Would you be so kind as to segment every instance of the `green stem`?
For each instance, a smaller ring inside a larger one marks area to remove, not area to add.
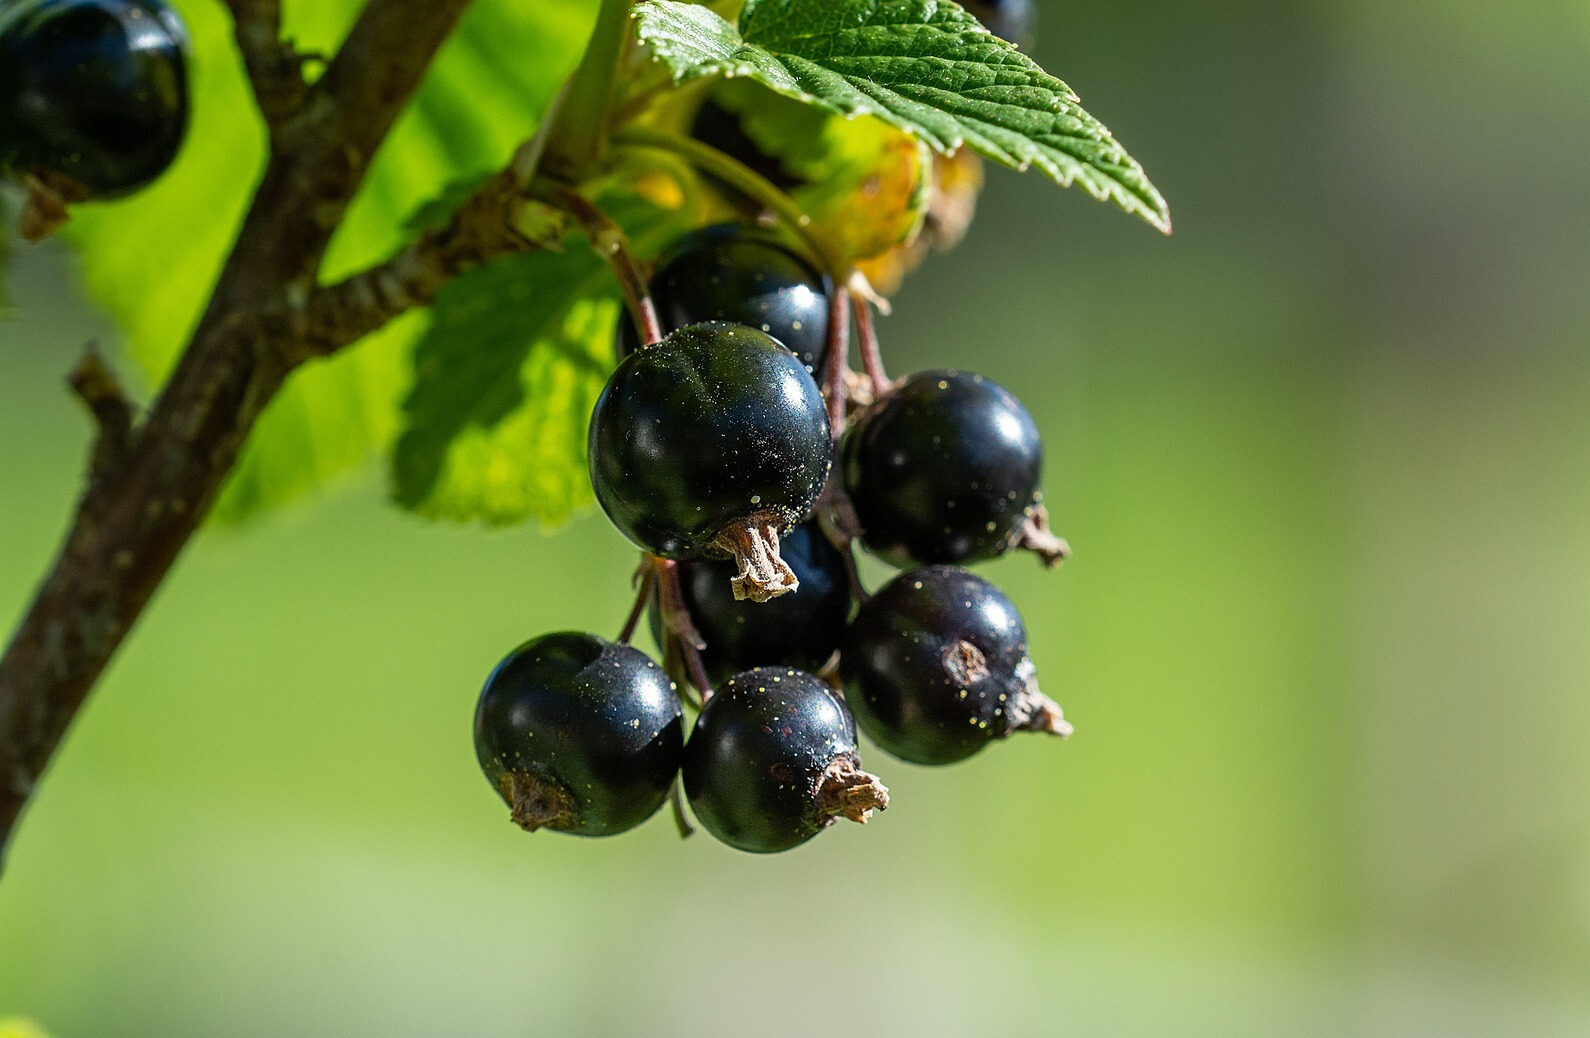
[[[602,0],[590,41],[579,65],[571,77],[549,141],[549,149],[560,173],[573,174],[595,166],[605,144],[610,112],[618,70],[629,34],[630,0]]]
[[[621,148],[662,150],[679,155],[692,165],[770,210],[800,238],[810,255],[840,287],[847,282],[851,268],[837,259],[829,248],[811,232],[811,219],[785,192],[739,161],[708,145],[689,137],[638,127],[629,127],[614,135],[611,142]]]

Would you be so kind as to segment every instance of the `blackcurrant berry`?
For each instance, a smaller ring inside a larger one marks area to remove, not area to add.
[[[700,106],[691,126],[691,136],[740,162],[785,192],[806,182],[788,172],[778,158],[763,151],[745,130],[739,114],[709,99]]]
[[[887,398],[845,433],[841,471],[868,549],[896,565],[973,562],[1000,555],[1021,540],[1039,506],[1042,445],[1039,431],[1027,411],[1011,393],[982,376],[951,371],[928,371],[910,376]]]
[[[737,224],[718,224],[687,234],[661,255],[649,286],[664,332],[702,321],[726,321],[758,328],[792,350],[811,373],[818,373],[826,353],[831,282],[766,230]],[[630,321],[620,321],[621,353],[631,352],[640,345]]]
[[[23,0],[7,8],[0,4],[0,166],[11,173],[36,175],[68,201],[114,197],[142,187],[164,172],[179,150],[187,122],[188,102],[185,63],[186,32],[178,16],[162,0]]]
[[[671,559],[735,558],[739,571],[732,584],[736,596],[760,601],[794,590],[798,581],[779,555],[778,536],[808,516],[826,479],[832,446],[824,401],[811,375],[791,353],[766,334],[742,325],[711,322],[685,327],[622,360],[594,407],[589,437],[589,465],[597,500],[620,531],[648,552]]]
[[[663,803],[682,761],[683,731],[682,707],[674,685],[657,665],[638,650],[585,633],[563,632],[542,636],[519,647],[499,664],[487,681],[477,706],[474,731],[477,757],[486,776],[511,808],[513,820],[528,831],[544,828],[590,837],[622,833],[648,819]]]
[[[827,539],[814,519],[794,528],[780,540],[781,555],[798,579],[800,592],[761,604],[736,600],[730,582],[736,572],[733,564],[722,560],[679,564],[679,577],[687,608],[706,645],[702,658],[708,675],[715,684],[752,667],[780,664],[808,670],[820,669],[840,646],[853,601],[844,557]],[[660,609],[651,610],[652,633],[661,645],[663,636]]]
[[[933,566],[899,574],[859,609],[848,630],[842,652],[842,670],[848,702],[864,734],[895,757],[921,764],[946,764],[965,759],[993,741],[1019,731],[1044,731],[1063,736],[1071,732],[1058,705],[1039,692],[1028,651],[1026,629],[1014,604],[992,584],[964,570],[948,566]]]
[[[757,668],[733,677],[714,694],[699,715],[686,748],[683,776],[686,794],[699,821],[718,839],[741,850],[764,853],[786,850],[806,841],[841,817],[865,823],[872,811],[888,807],[887,791],[876,778],[860,769],[854,723],[843,701],[826,684],[806,672],[785,667]]]
[[[1030,47],[1034,31],[1036,14],[1031,0],[968,0],[963,6],[982,21],[991,33],[1024,48]]]

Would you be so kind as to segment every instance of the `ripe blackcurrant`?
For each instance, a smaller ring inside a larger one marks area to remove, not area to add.
[[[831,544],[814,519],[796,527],[780,540],[781,555],[799,580],[800,592],[761,604],[735,600],[729,580],[736,574],[733,564],[724,560],[679,564],[679,575],[686,606],[707,647],[701,654],[708,675],[715,684],[752,667],[779,664],[809,670],[820,669],[840,646],[853,601],[844,556]],[[652,630],[660,645],[663,635],[659,608],[651,611]]]
[[[830,281],[766,230],[738,224],[718,224],[685,235],[661,256],[649,286],[664,332],[702,321],[726,321],[758,328],[792,350],[813,374],[818,372],[826,354]],[[621,353],[631,352],[640,345],[630,321],[620,322]]]
[[[682,707],[673,684],[656,664],[638,650],[585,633],[563,632],[542,636],[519,647],[499,664],[487,681],[476,710],[474,733],[477,756],[485,775],[512,809],[512,820],[528,831],[544,828],[590,837],[622,833],[648,819],[663,803],[682,761],[683,732]]]
[[[618,529],[644,550],[673,560],[734,557],[739,569],[732,583],[735,595],[761,601],[796,589],[798,581],[779,555],[778,536],[808,516],[824,484],[830,464],[831,441],[824,401],[812,376],[791,353],[766,334],[742,325],[711,322],[683,328],[622,360],[594,407],[589,437],[589,465],[597,500]]]
[[[982,21],[990,32],[1018,46],[1025,48],[1031,45],[1036,14],[1031,0],[968,0],[963,6]]]
[[[709,98],[699,108],[691,126],[691,136],[737,160],[782,190],[787,191],[804,183],[802,179],[786,171],[779,159],[763,151],[745,130],[740,115]]]
[[[864,734],[895,757],[921,764],[945,764],[966,759],[992,741],[1019,731],[1045,731],[1062,736],[1071,734],[1059,706],[1039,692],[1023,622],[1013,603],[993,585],[964,570],[948,566],[933,566],[899,574],[861,607],[848,629],[842,653],[842,670],[848,702]]]
[[[854,723],[843,701],[826,684],[806,672],[785,667],[753,668],[729,680],[713,695],[699,715],[686,748],[683,776],[686,794],[699,821],[718,839],[741,850],[762,853],[782,851],[803,843],[842,816],[861,823],[888,804],[887,791],[876,778],[860,769]]]
[[[896,565],[973,562],[1002,554],[1019,541],[1040,500],[1042,439],[1029,413],[1011,393],[982,376],[951,371],[927,371],[910,376],[886,399],[847,431],[843,445],[842,474],[868,549]]]
[[[162,0],[24,0],[7,8],[0,4],[0,167],[11,173],[37,176],[68,201],[119,196],[145,185],[165,171],[180,148],[187,121],[188,100],[184,52],[187,36],[179,17]]]

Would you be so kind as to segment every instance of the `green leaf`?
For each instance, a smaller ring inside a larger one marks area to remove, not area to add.
[[[415,386],[405,406],[407,426],[395,448],[392,471],[394,501],[427,517],[503,525],[534,518],[549,524],[561,522],[590,498],[590,486],[584,463],[586,422],[612,365],[613,332],[619,309],[616,286],[604,262],[577,239],[562,253],[537,252],[500,259],[450,283],[435,302],[431,325],[415,350]]]
[[[622,310],[617,283],[607,263],[578,236],[571,236],[560,251],[539,251],[499,259],[449,283],[433,305],[431,323],[415,350],[414,385],[404,405],[405,428],[395,447],[392,464],[393,498],[399,505],[431,518],[506,525],[533,519],[552,526],[592,499],[586,463],[586,433],[589,416],[613,366],[614,330]],[[601,200],[613,218],[627,229],[637,250],[651,250],[693,224],[699,214],[684,200],[669,208],[633,195]]]
[[[1171,228],[1167,205],[1137,163],[1079,103],[1073,91],[1007,42],[987,32],[976,18],[947,0],[747,0],[736,28],[707,7],[673,0],[647,0],[636,7],[637,31],[678,82],[713,75],[750,77],[787,96],[840,113],[874,115],[920,138],[942,154],[964,145],[993,160],[1018,169],[1036,166],[1061,185],[1076,183],[1096,198],[1112,202],[1166,232]]]
[[[78,208],[66,233],[80,249],[87,288],[123,332],[125,348],[155,388],[165,379],[200,315],[264,165],[264,132],[246,84],[224,6],[211,0],[176,0],[194,39],[190,64],[194,114],[187,143],[173,168],[152,187],[124,201]],[[441,53],[410,108],[397,123],[332,244],[323,276],[330,281],[387,257],[407,239],[406,219],[460,178],[501,165],[530,132],[577,58],[594,13],[594,3],[527,4],[512,0],[477,0]],[[262,416],[217,508],[218,519],[234,520],[290,498],[357,466],[388,447],[401,429],[401,404],[410,382],[410,349],[425,323],[407,318],[328,360],[297,371]],[[332,54],[363,4],[361,0],[321,0],[288,5],[286,34],[306,50]]]

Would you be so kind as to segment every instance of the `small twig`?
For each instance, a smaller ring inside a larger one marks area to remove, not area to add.
[[[89,409],[98,427],[98,433],[93,447],[90,465],[91,478],[97,480],[124,456],[131,438],[134,410],[114,375],[104,363],[96,343],[89,343],[79,363],[67,380],[69,385]]]
[[[846,291],[850,294],[854,308],[859,350],[865,372],[872,385],[874,396],[879,399],[889,391],[891,384],[882,363],[881,350],[872,311],[872,301],[857,287],[847,287]]]
[[[634,603],[617,640],[621,644],[628,644],[632,639],[639,622],[651,598],[656,576],[656,570],[643,560],[636,574],[637,593]]]
[[[848,354],[851,318],[849,293],[837,287],[830,295],[828,341],[824,372],[824,393],[827,405],[832,437],[837,442],[844,429],[847,410],[847,382],[845,375],[849,368]]]
[[[259,108],[273,136],[280,127],[302,110],[309,88],[303,74],[304,65],[314,58],[300,53],[290,44],[281,39],[282,18],[280,0],[224,0],[233,15],[235,35]]]
[[[561,184],[550,184],[543,193],[545,200],[567,213],[584,229],[592,248],[608,262],[617,277],[629,311],[644,344],[651,345],[663,339],[663,332],[641,268],[630,251],[627,238],[622,229],[605,213],[576,190]]]
[[[515,216],[525,197],[516,173],[507,169],[485,182],[461,205],[447,226],[427,233],[387,261],[333,285],[317,287],[299,309],[277,315],[288,324],[301,359],[327,355],[366,336],[408,310],[428,305],[450,280],[493,259],[538,247],[514,228]]]

